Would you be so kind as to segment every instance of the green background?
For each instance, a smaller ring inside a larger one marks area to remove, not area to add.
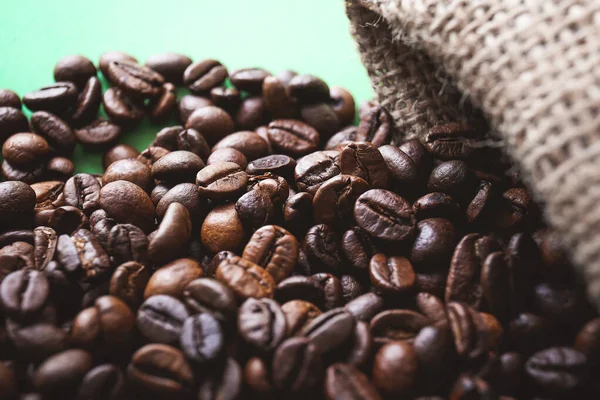
[[[20,95],[53,82],[53,66],[61,57],[70,54],[83,54],[96,63],[100,54],[108,50],[121,50],[136,56],[140,62],[153,53],[172,51],[185,54],[196,60],[204,58],[217,58],[230,69],[255,66],[263,67],[273,72],[283,69],[293,69],[299,72],[318,75],[331,85],[343,86],[353,93],[358,104],[372,96],[369,80],[360,60],[354,43],[349,33],[343,0],[212,0],[105,0],[101,1],[79,0],[28,0],[7,1],[0,15],[0,87],[12,89]],[[125,134],[121,142],[132,144],[140,150],[146,147],[160,127],[145,122],[133,132]],[[100,154],[85,153],[78,147],[75,155],[76,171],[101,172]]]

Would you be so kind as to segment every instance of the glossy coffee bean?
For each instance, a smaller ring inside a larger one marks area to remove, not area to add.
[[[135,310],[141,304],[143,297],[143,293],[149,279],[149,271],[145,266],[135,261],[129,261],[118,266],[113,273],[110,280],[109,293],[125,302],[131,309]]]
[[[322,183],[335,176],[340,174],[339,159],[339,151],[322,151],[312,153],[298,160],[294,173],[295,180],[299,190],[307,192],[314,195]]]
[[[240,91],[235,88],[227,88],[222,86],[218,86],[212,88],[210,92],[210,96],[213,101],[215,105],[231,113],[235,112],[238,108],[242,100]]]
[[[291,276],[281,281],[276,288],[276,299],[281,303],[282,303],[294,300],[303,300],[314,304],[319,307],[323,306],[325,300],[324,296],[325,296],[321,282],[311,276]]]
[[[140,122],[144,115],[144,112],[141,106],[135,103],[125,92],[118,88],[112,87],[105,91],[102,98],[103,107],[110,119],[121,126],[131,126]]]
[[[313,208],[312,204],[313,200],[313,196],[306,192],[300,192],[288,198],[288,199],[284,205],[283,214],[285,223],[285,227],[291,231],[296,235],[303,236],[310,226],[314,225]]]
[[[412,342],[422,328],[429,324],[428,318],[423,315],[411,310],[395,309],[383,311],[375,316],[370,322],[370,330],[375,343],[381,345],[391,342],[397,341]]]
[[[275,283],[279,283],[288,276],[289,276],[296,265],[299,253],[299,244],[296,238],[288,231],[278,226],[272,225],[266,225],[257,230],[251,237],[244,249],[242,256],[245,259],[253,262],[262,267],[272,276]]]
[[[337,308],[324,313],[316,318],[302,330],[301,335],[309,339],[321,354],[331,353],[337,350],[347,342],[351,338],[356,321],[352,315],[348,313],[342,308]]]
[[[11,165],[23,167],[29,166],[38,161],[44,158],[49,154],[50,150],[49,144],[42,136],[31,133],[17,133],[8,138],[4,143],[2,147],[2,155],[7,162],[11,163]]]
[[[153,54],[146,59],[145,65],[163,76],[165,80],[174,84],[181,84],[183,81],[183,76],[184,72],[189,65],[192,64],[192,60],[188,57],[182,54],[174,53],[160,53],[158,54]]]
[[[125,378],[123,373],[118,366],[111,364],[103,364],[95,367],[88,372],[83,378],[77,391],[76,400],[118,400],[125,394]]]
[[[233,71],[230,75],[230,79],[233,85],[235,85],[238,89],[250,92],[260,94],[261,90],[262,90],[263,82],[266,77],[272,75],[267,71],[260,68],[243,68]]]
[[[135,184],[147,192],[149,192],[153,184],[150,168],[148,166],[134,158],[126,158],[128,159],[119,160],[112,163],[106,170],[103,176],[103,185],[120,180],[127,181]]]
[[[221,326],[218,320],[209,313],[200,313],[189,317],[184,321],[181,333],[180,342],[182,350],[188,359],[201,363],[211,361],[219,357],[224,347],[224,337]]]
[[[93,366],[92,356],[86,351],[78,349],[71,349],[55,355],[47,359],[37,368],[33,377],[33,384],[36,389],[48,395],[58,394],[75,389],[86,374]]]
[[[478,136],[469,126],[458,123],[447,123],[449,124],[435,126],[428,131],[421,140],[423,144],[427,147],[428,151],[436,157],[443,160],[458,159],[467,159],[476,149],[476,144]]]
[[[3,142],[9,137],[13,134],[20,132],[24,132],[28,131],[28,124],[27,119],[23,113],[18,109],[11,107],[0,106],[0,142]]]
[[[57,260],[61,266],[67,273],[84,282],[96,281],[109,273],[111,265],[110,260],[108,255],[94,235],[89,231],[84,229],[80,229],[71,236],[61,235],[58,240],[57,247]]]
[[[82,144],[91,148],[102,148],[109,147],[115,143],[119,138],[122,132],[119,126],[107,120],[98,119],[74,131],[77,140]]]
[[[216,163],[225,162],[232,162],[240,166],[240,168],[245,169],[248,164],[246,156],[238,150],[231,148],[221,148],[223,149],[218,149],[212,152],[208,158],[206,164],[209,165]]]
[[[371,142],[376,147],[380,147],[384,145],[389,144],[395,133],[394,122],[392,117],[386,109],[382,107],[376,107],[369,111],[369,113],[363,118],[361,118],[357,133],[357,140]]]
[[[340,279],[329,273],[318,273],[311,276],[310,278],[318,283],[321,289],[323,299],[322,304],[322,308],[325,310],[329,310],[343,306],[343,288]]]
[[[227,69],[218,60],[207,59],[206,60],[198,61],[187,66],[183,73],[183,82],[193,93],[200,93],[209,92],[212,88],[221,84],[228,75]]]
[[[309,261],[320,268],[326,270],[337,271],[341,270],[343,263],[343,257],[341,253],[341,248],[338,235],[333,228],[323,224],[319,224],[312,227],[308,230],[305,236],[303,249]]]
[[[287,326],[287,337],[298,336],[300,332],[322,313],[318,307],[312,303],[302,300],[292,300],[282,304],[281,309],[285,317]]]
[[[385,162],[389,174],[389,178],[399,189],[404,190],[405,187],[410,188],[417,188],[421,186],[423,173],[416,163],[405,153],[397,147],[392,145],[384,145],[378,148],[378,149]]]
[[[173,297],[165,295],[156,295],[148,298],[139,308],[137,314],[137,327],[141,334],[153,342],[164,343],[178,343],[185,319],[190,315],[183,303]]]
[[[414,213],[410,204],[403,198],[389,191],[381,189],[372,189],[362,194],[357,200],[354,207],[354,217],[358,225],[370,235],[380,239],[397,242],[405,240],[413,236],[416,229]]]
[[[63,115],[76,103],[78,94],[76,86],[70,82],[57,82],[57,83],[43,87],[35,91],[27,93],[22,97],[23,103],[27,108],[33,111],[47,111],[59,115]]]
[[[34,191],[30,186],[25,183],[17,181],[0,182],[0,221],[7,221],[16,218],[20,218],[28,213],[32,212],[36,204],[36,196]]]
[[[162,157],[152,165],[152,177],[158,180],[162,180],[173,183],[193,182],[197,174],[205,165],[201,158],[192,152],[180,150],[182,151],[173,151],[167,154]]]
[[[287,90],[285,85],[276,77],[272,76],[269,76],[264,79],[262,90],[266,108],[276,119],[287,118],[294,118],[297,114],[296,104],[294,99],[290,95]]]
[[[236,299],[233,292],[225,285],[216,280],[207,278],[200,278],[192,281],[186,285],[183,294],[183,299],[188,309],[195,313],[208,313],[218,319],[221,323],[226,324],[231,323],[237,311],[237,306]]]
[[[424,219],[418,223],[415,239],[411,248],[409,257],[412,262],[417,265],[435,269],[446,269],[454,250],[457,239],[457,235],[453,225],[450,221],[440,218]]]
[[[154,224],[154,207],[148,195],[138,186],[130,182],[121,180],[113,182],[107,184],[101,188],[99,194],[98,205],[107,212],[110,217],[115,219],[118,223],[129,223],[138,226],[145,232],[149,232]]]
[[[376,389],[370,381],[367,376],[354,367],[347,364],[337,363],[330,366],[326,371],[325,384],[325,393],[328,400],[332,400],[340,398],[349,399],[361,399],[376,400],[381,398]]]
[[[268,155],[269,151],[267,143],[257,133],[250,131],[238,131],[240,132],[232,133],[221,140],[213,147],[213,151],[225,148],[233,148],[241,152],[249,160],[254,160]]]
[[[30,118],[30,125],[33,132],[36,133],[46,139],[53,150],[59,154],[70,155],[73,150],[75,143],[75,137],[73,132],[67,123],[67,122],[52,114],[44,111],[37,111],[32,114]]]
[[[78,55],[72,55],[61,58],[54,67],[54,81],[69,81],[74,83],[77,87],[82,88],[90,77],[96,77],[96,69],[92,62],[84,56]]]
[[[210,106],[204,106],[196,109],[190,114],[185,123],[185,127],[194,129],[202,134],[211,146],[229,134],[233,132],[234,128],[234,122],[227,112],[218,107]]]
[[[458,160],[454,160],[441,163],[433,169],[429,177],[428,187],[430,191],[437,192],[441,192],[445,193],[459,201],[471,195],[475,188],[476,182],[474,175],[465,162]]]
[[[64,196],[66,204],[79,208],[85,213],[89,215],[99,207],[98,203],[100,195],[100,190],[101,186],[99,181],[94,176],[89,174],[81,173],[72,177],[65,183],[64,190]]]
[[[16,320],[24,320],[40,313],[42,309],[47,303],[50,293],[50,285],[43,273],[33,270],[19,270],[13,272],[5,277],[0,285],[0,303],[5,314]]]
[[[173,261],[159,268],[151,277],[144,291],[144,298],[147,299],[152,296],[161,295],[167,295],[182,299],[184,288],[192,281],[203,276],[203,271],[198,262],[188,258],[182,258]]]
[[[305,104],[300,107],[300,115],[303,121],[304,121],[317,130],[320,134],[323,140],[328,138],[339,130],[340,124],[337,115],[330,104],[326,103],[316,103],[314,104]]]
[[[272,380],[275,387],[292,392],[300,392],[308,390],[316,386],[322,373],[323,368],[318,348],[310,339],[299,337],[288,339],[278,347],[273,358]]]
[[[566,347],[553,347],[536,353],[527,360],[525,367],[525,371],[534,384],[539,386],[547,393],[567,393],[583,383],[586,377],[586,357],[574,349]]]
[[[22,108],[21,101],[19,95],[11,90],[7,89],[0,89],[0,107],[11,107],[19,110]]]
[[[418,369],[418,361],[417,354],[412,344],[401,342],[393,342],[385,345],[378,351],[375,357],[373,371],[373,384],[380,390],[388,394],[401,395],[406,393],[414,387],[417,379]]]
[[[97,115],[101,101],[102,95],[102,90],[100,80],[96,77],[90,77],[78,96],[71,116],[71,120],[75,126],[81,126],[91,122],[97,117]]]
[[[414,287],[415,281],[415,274],[412,266],[409,260],[404,257],[388,257],[381,253],[374,255],[371,259],[369,267],[369,273],[372,284],[380,291],[385,294],[398,294],[410,292]]]
[[[184,125],[188,118],[196,109],[208,106],[214,106],[213,102],[209,98],[188,94],[181,97],[178,104],[179,119]]]
[[[216,271],[216,279],[230,288],[241,301],[251,297],[256,298],[269,298],[273,297],[275,287],[275,283],[272,277],[266,270],[252,262],[239,257],[233,257],[222,262],[218,267]]]
[[[310,126],[302,122],[295,120],[275,120],[269,124],[268,133],[270,142],[275,150],[287,155],[294,157],[299,157],[308,154],[317,150],[320,142],[320,137],[318,132]]]
[[[234,117],[235,124],[238,129],[245,130],[253,130],[266,123],[267,110],[263,98],[259,96],[254,97],[248,97],[242,100],[240,106],[236,111]]]
[[[425,195],[416,200],[413,204],[413,208],[418,221],[429,218],[443,218],[454,222],[459,214],[459,204],[451,197],[443,193],[437,192],[433,192]]]
[[[213,200],[222,200],[231,199],[239,196],[246,188],[248,181],[248,175],[239,165],[229,162],[222,162],[207,166],[198,172],[196,176],[196,182],[200,196],[206,198]]]
[[[153,98],[159,95],[165,79],[158,73],[147,67],[142,66],[136,63],[128,61],[111,61],[108,65],[108,79],[115,85],[134,98]]]
[[[139,153],[136,149],[131,146],[124,144],[119,144],[106,151],[103,157],[103,166],[105,170],[114,162],[121,160],[132,159],[136,159]]]
[[[200,234],[202,243],[207,249],[213,253],[217,253],[224,250],[236,251],[241,250],[247,239],[247,234],[239,215],[234,204],[229,204],[216,207],[208,213],[202,225]]]
[[[347,226],[352,220],[355,203],[358,197],[368,190],[370,186],[365,180],[355,175],[350,175],[342,174],[334,177],[323,183],[316,192],[313,201],[313,210],[316,223],[326,224],[332,226]]]
[[[171,203],[167,209],[163,218],[149,243],[148,250],[148,255],[150,260],[159,265],[182,256],[186,252],[187,245],[192,233],[192,224],[189,212],[185,206],[179,203]]]
[[[366,293],[347,303],[344,308],[359,321],[368,321],[384,309],[384,299],[380,296],[374,293]]]
[[[295,75],[290,81],[288,87],[291,95],[297,98],[301,103],[314,103],[329,100],[330,90],[326,83],[317,77],[310,75]]]
[[[354,99],[351,93],[342,87],[336,86],[330,87],[330,97],[333,102],[332,107],[338,118],[340,126],[346,126],[352,124],[355,118],[356,107]]]
[[[113,261],[118,265],[130,261],[135,261],[145,263],[148,259],[148,250],[149,242],[147,237],[143,231],[135,225],[129,224],[116,224],[110,231],[105,246]]]
[[[279,304],[273,300],[269,299],[257,299],[249,298],[240,307],[238,314],[238,332],[244,341],[261,351],[267,353],[272,351],[286,338],[287,332],[287,325],[286,318]]]
[[[170,204],[176,202],[181,204],[187,208],[190,214],[190,219],[192,224],[200,222],[205,212],[205,205],[204,201],[199,195],[196,184],[191,183],[180,183],[170,188],[159,200],[156,206],[156,214],[159,219],[163,218]]]

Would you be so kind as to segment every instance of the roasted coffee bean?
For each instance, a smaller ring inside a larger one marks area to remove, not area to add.
[[[206,139],[211,146],[223,138],[233,132],[234,128],[234,122],[227,112],[218,107],[211,106],[199,107],[191,113],[185,123],[185,127],[194,129],[201,133]]]
[[[272,276],[275,283],[279,283],[288,276],[289,276],[296,265],[299,253],[299,245],[297,239],[288,231],[278,226],[272,225],[268,225],[260,228],[253,234],[243,251],[242,257],[247,260],[251,261],[262,267]]]
[[[87,216],[78,208],[70,206],[61,206],[49,212],[49,219],[42,225],[46,225],[54,229],[59,235],[66,234],[70,234],[79,229],[87,229],[89,225]]]
[[[320,379],[323,367],[319,350],[311,339],[301,337],[289,338],[278,347],[274,355],[272,365],[272,380],[275,386],[280,389],[296,393],[310,390],[317,385]]]
[[[446,270],[455,247],[457,239],[457,235],[453,225],[450,221],[439,218],[432,218],[420,221],[417,225],[416,235],[410,253],[409,258],[415,264],[423,268],[442,270]]]
[[[56,395],[76,389],[80,382],[86,374],[93,366],[92,356],[86,351],[78,349],[71,349],[52,356],[45,360],[36,370],[33,377],[33,384],[36,389],[48,396]]]
[[[552,347],[538,352],[529,358],[526,363],[525,370],[529,378],[545,392],[549,394],[554,393],[567,393],[580,385],[585,381],[587,373],[587,360],[585,356],[579,352],[571,348],[565,347]]]
[[[311,194],[304,192],[300,192],[288,198],[288,199],[284,205],[283,214],[285,226],[295,234],[299,236],[303,236],[310,226],[314,225],[313,210],[313,205],[312,207],[313,197]]]
[[[216,359],[222,352],[224,345],[224,338],[221,326],[216,318],[209,313],[200,313],[189,317],[184,321],[181,333],[180,342],[182,350],[188,358],[197,362],[202,363]]]
[[[244,169],[247,167],[248,163],[247,159],[245,155],[239,151],[233,148],[221,148],[223,149],[218,149],[212,152],[208,158],[206,164],[209,165],[222,162],[232,162],[240,166],[240,168]]]
[[[31,133],[18,133],[9,137],[4,143],[2,147],[2,155],[6,161],[17,167],[27,167],[44,158],[49,154],[50,150],[49,144],[42,136]]]
[[[337,308],[324,313],[316,318],[301,331],[301,335],[310,339],[318,351],[322,354],[330,354],[344,345],[351,339],[356,321],[352,315],[348,313],[342,308]]]
[[[71,116],[71,120],[75,126],[81,126],[93,121],[97,116],[102,97],[102,90],[100,80],[96,77],[89,78],[79,95],[74,106],[73,112]]]
[[[375,255],[370,259],[369,273],[372,284],[380,291],[385,294],[398,294],[410,292],[414,288],[415,280],[415,274],[412,266],[409,260],[404,257],[388,257],[381,253]]]
[[[352,124],[355,118],[356,107],[354,99],[351,93],[342,87],[334,86],[330,88],[330,97],[333,102],[331,107],[332,107],[338,118],[340,126],[346,126]]]
[[[117,161],[129,159],[136,159],[140,153],[136,149],[131,146],[124,144],[119,144],[106,151],[103,157],[103,166],[105,170],[113,163]]]
[[[148,258],[148,250],[149,242],[147,237],[141,229],[131,224],[116,224],[109,232],[106,249],[116,265],[131,261],[136,261],[144,264]]]
[[[259,350],[266,353],[272,351],[286,338],[287,332],[287,324],[285,316],[279,304],[273,300],[269,299],[256,299],[250,298],[241,305],[238,314],[238,332],[242,339]]]
[[[416,228],[414,212],[410,204],[403,198],[389,191],[381,189],[371,189],[362,194],[357,200],[354,207],[354,217],[358,225],[370,235],[377,238],[389,241],[397,242],[405,240],[411,237],[415,234]]]
[[[6,160],[2,160],[1,170],[2,176],[7,180],[13,181],[16,180],[29,184],[42,181],[46,172],[44,164],[36,164],[32,166],[26,167],[13,166]]]
[[[471,376],[470,374],[462,374],[456,381],[451,389],[450,398],[453,399],[480,398],[484,399],[497,397],[496,395],[485,380],[475,376]]]
[[[149,279],[149,271],[145,266],[135,261],[129,261],[118,266],[115,270],[110,279],[109,292],[111,295],[121,299],[132,309],[136,310],[142,301],[144,290]]]
[[[45,270],[49,262],[53,260],[56,250],[58,238],[57,234],[52,228],[46,227],[36,227],[34,231],[34,254],[35,266],[37,270],[41,271]]]
[[[270,173],[285,177],[292,177],[296,166],[296,161],[288,156],[280,154],[273,154],[275,155],[270,155],[260,158],[252,160],[248,165],[246,169],[246,172],[253,175],[261,175],[266,173]]]
[[[281,306],[281,309],[284,313],[287,325],[287,337],[296,336],[317,317],[321,315],[321,311],[315,304],[302,300],[290,300]]]
[[[343,235],[341,243],[341,249],[344,256],[348,260],[355,271],[365,273],[368,271],[370,261],[372,256],[376,253],[376,249],[372,241],[366,233],[357,226],[346,231]]]
[[[158,146],[151,146],[141,152],[137,159],[145,163],[150,167],[157,161],[165,155],[169,153],[169,150]]]
[[[258,96],[256,97],[248,97],[242,100],[241,103],[234,116],[234,120],[237,128],[244,130],[253,130],[264,124],[266,121],[267,110],[263,98]]]
[[[599,356],[598,348],[600,350],[600,318],[596,318],[587,322],[581,329],[575,338],[574,349],[585,355],[590,363],[597,363]]]
[[[322,306],[324,310],[329,310],[343,306],[343,289],[340,280],[332,274],[326,273],[319,273],[311,276],[311,278],[318,283],[321,288],[321,292],[323,293],[323,299]]]
[[[458,160],[454,160],[441,163],[433,169],[429,177],[428,186],[429,190],[435,192],[441,192],[445,193],[459,201],[469,198],[474,191],[477,183],[474,175],[465,162]]]
[[[198,155],[188,151],[174,151],[167,154],[162,157],[152,165],[152,177],[158,180],[162,180],[173,183],[193,182],[198,172],[205,166],[204,163]]]
[[[24,132],[28,131],[28,124],[27,119],[23,113],[18,109],[11,107],[0,106],[0,143],[4,142],[8,138],[12,135],[19,132]]]
[[[121,134],[121,129],[118,125],[106,120],[98,119],[74,131],[77,140],[85,146],[88,146],[94,148],[98,148],[109,147],[117,141]]]
[[[357,140],[356,138],[357,128],[356,126],[349,126],[331,136],[325,145],[324,150],[341,150],[348,144]]]
[[[413,203],[413,207],[417,220],[423,220],[429,218],[443,218],[452,221],[456,221],[459,213],[459,204],[451,197],[444,193],[434,192],[423,196]]]
[[[75,103],[77,99],[78,93],[76,86],[70,82],[57,82],[57,83],[43,87],[35,91],[27,93],[23,97],[23,104],[29,109],[33,111],[47,111],[59,115],[64,115]]]
[[[310,153],[316,151],[320,141],[319,133],[312,127],[302,122],[295,120],[283,119],[270,122],[268,130],[268,135],[270,142],[275,150],[287,155],[294,157],[299,157]]]
[[[235,88],[228,88],[220,86],[212,88],[210,92],[211,98],[215,105],[231,113],[235,112],[239,106],[241,102],[241,94],[239,90]]]
[[[256,94],[260,94],[262,89],[264,79],[272,74],[262,68],[243,68],[233,71],[230,75],[231,83],[241,90]]]
[[[29,243],[21,242],[15,242],[0,249],[0,280],[4,279],[7,275],[13,271],[24,269],[33,268],[34,266],[34,248]]]
[[[182,299],[184,288],[192,281],[203,276],[203,271],[200,265],[197,261],[187,258],[182,258],[173,261],[159,268],[151,277],[144,291],[144,298],[148,298],[157,295],[167,295]]]
[[[142,66],[134,62],[126,61],[111,61],[108,65],[108,79],[115,85],[134,98],[153,98],[159,95],[165,79],[158,73],[147,67]]]
[[[268,394],[274,391],[273,385],[270,381],[270,375],[267,364],[263,359],[255,356],[250,358],[247,362],[244,368],[244,382],[255,392],[263,394]]]
[[[391,342],[396,341],[412,342],[422,328],[429,324],[429,319],[423,315],[411,310],[398,309],[394,309],[381,312],[374,317],[370,322],[370,329],[373,339],[376,344],[381,345]]]
[[[109,183],[101,188],[99,194],[98,205],[112,218],[119,223],[129,223],[137,226],[145,232],[149,232],[154,224],[154,207],[148,195],[138,186],[130,182],[121,180]]]
[[[65,205],[65,197],[64,199],[63,191],[65,184],[59,181],[44,181],[46,182],[41,182],[30,185],[34,191],[36,196],[36,204],[35,209],[38,210],[54,209],[61,206]]]
[[[404,342],[391,342],[382,347],[377,353],[375,357],[373,369],[373,384],[381,391],[390,395],[403,395],[413,389],[416,383],[419,369],[417,354],[412,344]]]
[[[447,317],[443,301],[439,298],[429,293],[423,292],[417,294],[416,299],[416,303],[418,310],[433,321],[445,321]]]
[[[183,83],[183,78],[184,72],[188,66],[192,64],[192,60],[188,57],[182,54],[174,53],[160,53],[158,54],[153,54],[146,59],[145,65],[158,73],[164,77],[166,81],[171,82],[174,84],[179,84]]]
[[[322,140],[325,140],[338,131],[341,125],[337,115],[330,104],[320,102],[322,103],[308,104],[302,105],[300,109],[300,114],[303,121],[304,121],[314,128],[320,133]]]
[[[123,90],[115,87],[106,90],[103,95],[102,101],[104,109],[111,120],[120,125],[125,126],[132,126],[140,122],[144,116],[144,112],[141,106],[135,103],[132,99],[127,96]]]
[[[0,182],[0,221],[8,221],[17,218],[21,218],[33,211],[36,204],[36,195],[33,189],[25,183],[17,181]]]
[[[572,323],[583,320],[585,311],[584,305],[585,301],[584,293],[573,285],[558,282],[556,283],[539,283],[533,287],[533,300],[535,307],[541,315],[559,322],[568,323]]]
[[[480,356],[489,350],[495,347],[498,336],[502,334],[502,329],[496,319],[492,316],[488,314],[479,313],[465,304],[452,302],[447,305],[447,312],[449,324],[453,334],[456,351],[459,356],[474,359]]]
[[[206,159],[210,153],[210,148],[203,135],[193,129],[186,129],[180,126],[172,126],[174,127],[163,128],[157,135],[151,146],[157,146],[165,148],[170,151],[181,150],[189,151],[199,156],[203,159]]]
[[[32,114],[30,120],[30,124],[32,131],[45,138],[52,149],[60,154],[70,155],[73,150],[75,143],[75,135],[67,123],[58,117],[45,111],[37,111]]]
[[[390,181],[400,190],[412,189],[419,188],[422,184],[423,172],[413,160],[405,153],[397,147],[392,145],[383,145],[378,149],[385,162],[389,176]]]
[[[234,204],[229,204],[216,207],[208,213],[202,224],[200,235],[202,242],[206,249],[213,253],[217,253],[224,250],[236,251],[241,250],[244,244],[247,240],[247,233]]]
[[[179,120],[184,124],[192,113],[196,109],[208,106],[213,106],[214,104],[211,100],[205,97],[188,94],[180,98],[178,106]]]
[[[156,124],[164,123],[172,117],[177,101],[177,94],[176,87],[172,83],[168,82],[163,85],[160,96],[148,105],[150,106],[149,116],[151,121]]]
[[[276,292],[276,299],[281,303],[298,299],[313,303],[322,308],[324,301],[324,292],[320,282],[311,276],[300,276],[292,276],[283,280],[277,285]]]
[[[50,286],[48,281],[42,272],[31,270],[19,270],[11,273],[4,278],[0,286],[0,303],[4,312],[7,315],[16,320],[23,320],[40,313],[42,309],[47,303],[50,293]]]
[[[83,378],[77,391],[76,400],[117,400],[123,397],[125,390],[125,379],[123,373],[116,365],[110,364],[103,364],[95,367],[88,372]]]
[[[46,165],[46,173],[49,179],[59,180],[64,182],[70,178],[74,174],[75,167],[73,163],[70,159],[63,157],[54,157],[49,160]]]
[[[472,155],[477,149],[475,145],[479,136],[472,128],[467,125],[458,123],[450,123],[443,125],[437,125],[432,128],[421,138],[421,142],[426,146],[428,151],[436,157],[443,160],[460,159],[466,159]]]
[[[305,235],[303,248],[309,261],[323,270],[340,271],[343,265],[343,258],[341,252],[341,248],[338,235],[329,225],[320,224],[311,227]]]
[[[164,343],[177,343],[180,337],[185,319],[190,315],[183,303],[173,297],[165,295],[155,295],[148,298],[140,307],[137,313],[137,326],[140,333],[153,342]]]
[[[229,135],[228,135],[217,143],[213,148],[213,151],[225,148],[233,148],[241,152],[249,160],[254,160],[268,155],[269,151],[267,143],[257,133],[250,131],[240,131]]]
[[[316,222],[326,224],[332,226],[346,226],[351,223],[354,209],[354,205],[358,197],[370,188],[370,185],[364,180],[359,177],[351,175],[338,175],[323,183],[316,192],[313,201],[313,210]]]
[[[288,87],[291,95],[297,98],[301,103],[313,103],[325,101],[330,101],[330,90],[328,86],[324,81],[317,77],[312,75],[296,75],[289,81],[289,85]]]
[[[128,181],[135,184],[147,192],[150,191],[153,184],[150,168],[148,166],[134,158],[127,158],[129,159],[120,160],[113,162],[106,170],[103,176],[102,181],[103,185],[120,180]]]
[[[206,60],[198,61],[187,66],[183,73],[183,82],[193,93],[205,93],[210,91],[214,87],[222,84],[228,74],[226,67],[222,65],[218,60],[207,59]]]
[[[377,400],[381,398],[377,391],[367,376],[354,367],[348,364],[338,363],[332,365],[327,369],[325,379],[325,393],[328,400],[333,400],[341,398],[350,400],[354,399],[373,400]]]
[[[221,262],[216,271],[216,279],[230,288],[241,301],[251,297],[258,298],[269,298],[273,297],[275,287],[275,283],[269,273],[264,269],[252,262],[239,257],[234,256]]]
[[[98,203],[100,195],[100,190],[101,186],[99,181],[94,176],[89,174],[81,173],[72,177],[65,183],[64,190],[64,197],[65,201],[68,205],[76,207],[80,209],[85,213],[89,215],[99,207]]]
[[[111,263],[108,255],[99,242],[91,232],[81,228],[70,237],[66,235],[61,235],[58,240],[57,247],[57,260],[66,272],[77,277],[85,282],[98,280],[110,272]]]
[[[356,135],[358,141],[367,141],[372,143],[376,147],[380,147],[384,145],[389,144],[395,133],[393,118],[385,108],[381,107],[374,107],[363,119],[362,117]]]
[[[201,385],[198,391],[198,400],[210,400],[214,399],[233,400],[239,398],[242,388],[243,381],[242,378],[242,371],[238,363],[232,358],[227,358],[222,368],[218,368],[215,372],[207,377]]]
[[[185,206],[179,203],[171,203],[167,209],[162,220],[149,243],[148,252],[149,259],[159,265],[182,256],[185,252],[189,240],[192,232],[192,225],[189,212]]]
[[[207,166],[198,172],[196,176],[196,182],[200,196],[213,200],[222,200],[231,199],[239,196],[246,188],[248,181],[248,174],[242,170],[240,166],[234,163],[228,162],[217,163]]]
[[[111,61],[123,61],[137,63],[137,59],[131,55],[123,52],[117,51],[108,51],[101,54],[100,56],[98,65],[100,70],[105,77],[108,77],[108,67]]]
[[[184,354],[179,350],[171,346],[162,344],[152,343],[142,347],[133,354],[131,361],[127,369],[127,374],[130,381],[149,393],[162,397],[179,396],[190,391],[194,383],[194,376],[191,367],[185,359]]]
[[[0,107],[11,107],[16,109],[21,110],[22,106],[20,98],[16,93],[11,90],[7,89],[0,89]]]
[[[312,153],[299,159],[294,172],[295,180],[299,190],[307,192],[314,195],[322,183],[335,176],[340,174],[339,159],[339,151],[323,151]]]
[[[11,230],[0,233],[0,248],[13,244],[16,242],[25,242],[29,244],[34,244],[34,231],[26,229],[20,229],[18,230]]]
[[[81,89],[91,77],[95,77],[97,72],[95,67],[91,61],[85,57],[80,55],[71,55],[61,58],[54,67],[54,80],[58,82],[65,81],[73,82],[77,87]]]
[[[226,325],[232,322],[237,311],[236,299],[233,292],[225,285],[213,279],[205,278],[200,278],[192,281],[186,285],[183,294],[183,299],[188,308],[194,313],[208,313],[218,319],[222,324]]]
[[[69,338],[67,333],[53,324],[42,322],[23,326],[7,326],[8,334],[16,349],[23,354],[23,356],[29,359],[40,360],[44,360],[50,356],[65,350],[69,348]]]
[[[201,217],[205,212],[205,203],[199,195],[196,185],[191,183],[182,183],[174,186],[166,192],[157,204],[156,209],[156,214],[159,219],[163,218],[169,205],[176,202],[181,204],[187,208],[190,214],[191,223],[199,222]]]
[[[293,97],[291,97],[285,85],[277,77],[271,76],[267,76],[263,82],[262,91],[265,104],[266,107],[272,116],[277,119],[286,118],[294,118],[297,114],[296,103]]]
[[[263,175],[253,175],[249,176],[248,185],[247,187],[248,191],[259,191],[265,194],[269,197],[276,207],[281,207],[288,198],[290,193],[290,187],[286,180],[282,177],[267,173]]]
[[[345,309],[359,321],[368,321],[382,310],[384,306],[384,299],[375,293],[366,293],[345,304]]]
[[[446,323],[439,323],[424,327],[414,339],[414,348],[418,358],[419,364],[422,368],[423,373],[428,377],[437,378],[448,374],[450,366],[454,360],[453,355],[453,345],[452,334]]]

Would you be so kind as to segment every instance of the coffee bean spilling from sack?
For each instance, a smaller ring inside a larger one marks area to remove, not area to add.
[[[126,53],[109,52],[102,55],[98,67],[111,86],[103,94],[94,63],[81,56],[64,57],[53,70],[56,82],[20,97],[8,90],[0,90],[0,136],[3,160],[0,199],[0,397],[8,399],[261,399],[290,398],[341,399],[551,399],[598,398],[600,383],[594,376],[600,367],[600,319],[588,302],[556,235],[544,225],[539,209],[499,149],[483,146],[485,134],[455,123],[441,124],[419,139],[399,142],[388,111],[370,103],[361,107],[360,124],[353,126],[356,107],[351,93],[315,77],[284,70],[276,75],[258,67],[231,71],[216,59],[194,60],[179,54],[156,54],[142,64]],[[160,129],[144,151],[117,142],[145,118],[164,125],[176,117],[180,123]],[[103,175],[75,173],[71,157],[76,144],[105,151]],[[190,90],[178,99],[176,85]],[[22,104],[34,113],[27,120]],[[108,118],[97,117],[101,104]]]

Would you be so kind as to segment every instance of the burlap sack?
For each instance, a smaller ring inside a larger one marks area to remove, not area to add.
[[[600,139],[600,0],[345,0],[352,31],[380,103],[390,111],[401,134],[410,137],[417,136],[441,121],[465,121],[470,117],[462,106],[467,98],[483,110],[492,128],[500,134],[510,154],[520,167],[523,178],[545,209],[546,218],[561,234],[574,263],[581,268],[591,297],[600,306]]]

